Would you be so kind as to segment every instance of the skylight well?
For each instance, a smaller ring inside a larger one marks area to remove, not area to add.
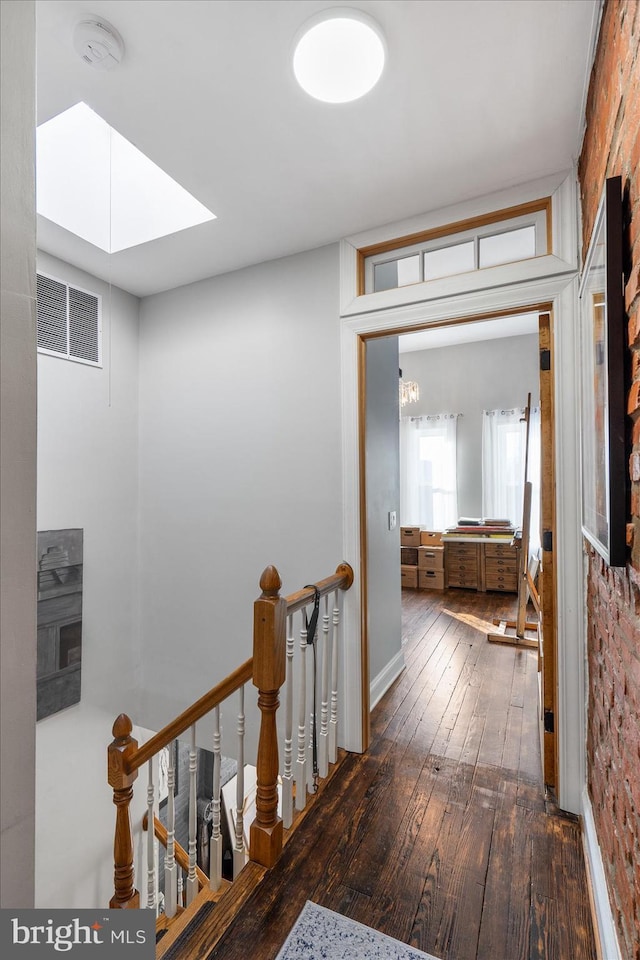
[[[55,223],[108,253],[115,253],[214,219],[215,215],[83,102],[79,103],[39,126],[37,130],[37,212]]]

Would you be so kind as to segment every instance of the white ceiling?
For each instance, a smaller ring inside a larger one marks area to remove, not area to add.
[[[291,71],[292,41],[302,23],[320,9],[349,1],[315,0],[37,0],[38,123],[45,121],[82,99],[218,216],[214,221],[113,255],[105,254],[42,217],[37,224],[40,248],[141,296],[335,241],[345,236],[570,168],[579,153],[585,97],[600,0],[360,0],[352,4],[374,16],[386,35],[389,62],[376,89],[353,104],[331,105],[312,100],[297,87]],[[98,71],[85,64],[73,49],[72,30],[79,19],[106,18],[125,41],[125,58],[114,71]]]
[[[474,321],[466,323],[455,323],[432,327],[413,333],[398,336],[399,354],[403,354],[416,351],[445,347],[457,344],[526,335],[538,334],[538,313],[526,313],[480,321]]]

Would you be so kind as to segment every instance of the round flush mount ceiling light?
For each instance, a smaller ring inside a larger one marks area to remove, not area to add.
[[[327,8],[306,22],[298,35],[293,58],[293,70],[298,83],[311,96],[327,103],[346,103],[360,98],[374,87],[383,72],[386,51],[383,35],[377,23],[369,16],[353,7]]]

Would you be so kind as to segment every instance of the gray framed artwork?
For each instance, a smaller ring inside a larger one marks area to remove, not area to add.
[[[598,210],[580,284],[581,359],[581,427],[582,533],[610,566],[624,566],[626,562],[627,462],[625,435],[625,391],[624,386],[625,326],[623,259],[622,190],[621,177],[607,178]]]
[[[37,719],[40,720],[80,701],[81,694],[83,556],[83,529],[69,529],[38,532],[37,539]]]

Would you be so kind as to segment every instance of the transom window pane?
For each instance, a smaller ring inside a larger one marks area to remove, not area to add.
[[[387,262],[375,264],[374,269],[374,292],[395,288],[419,282],[420,278],[420,254],[410,256]]]
[[[474,270],[475,266],[474,247],[474,240],[434,250],[424,252],[424,279],[429,280],[453,275]]]
[[[536,257],[536,245],[535,226],[532,225],[492,236],[480,237],[479,242],[479,264],[480,268]]]

